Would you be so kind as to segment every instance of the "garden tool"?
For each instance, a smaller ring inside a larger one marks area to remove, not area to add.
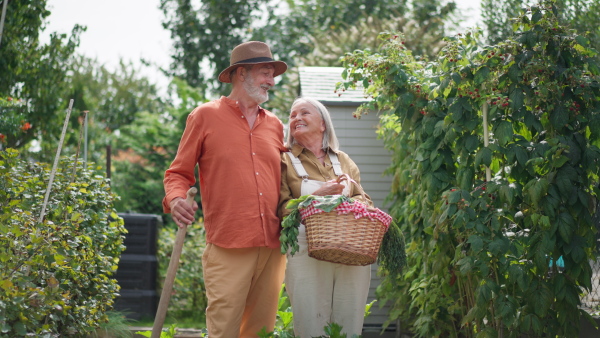
[[[179,260],[183,247],[183,245],[187,230],[187,224],[182,227],[179,227],[177,233],[171,257],[165,279],[158,307],[153,326],[151,338],[160,338],[173,287],[175,277],[179,262]],[[194,197],[197,192],[197,188],[193,187],[188,190],[186,201],[191,207],[193,205]]]

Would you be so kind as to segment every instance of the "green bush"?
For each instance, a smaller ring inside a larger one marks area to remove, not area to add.
[[[381,111],[381,134],[387,147],[394,153],[390,170],[393,175],[391,214],[397,219],[407,237],[408,268],[401,278],[384,277],[378,292],[381,302],[391,302],[390,320],[400,319],[419,337],[474,337],[577,337],[582,319],[592,319],[580,306],[580,296],[592,289],[590,260],[595,259],[596,227],[592,219],[600,192],[600,68],[597,51],[592,48],[589,39],[558,23],[559,11],[552,1],[543,1],[524,10],[514,21],[514,36],[494,46],[480,45],[477,30],[447,38],[447,45],[434,62],[420,62],[405,48],[402,34],[384,33],[382,46],[378,53],[355,51],[344,58],[346,81],[340,89],[362,84],[373,99],[361,110]],[[554,264],[563,258],[564,266]]]
[[[28,162],[18,158],[18,152],[12,148],[0,152],[0,267],[0,335],[13,337],[26,335],[40,337],[65,336],[79,336],[91,332],[107,319],[106,313],[111,310],[119,289],[117,282],[111,277],[116,270],[120,254],[124,248],[122,235],[125,231],[122,219],[118,217],[113,207],[115,196],[111,191],[108,180],[78,163],[74,173],[73,161],[65,158],[59,162],[43,222],[38,222],[50,174],[48,164]]]

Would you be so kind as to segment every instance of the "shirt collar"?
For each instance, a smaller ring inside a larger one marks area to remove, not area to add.
[[[290,150],[295,157],[297,157],[303,152],[305,148],[302,146],[296,143],[297,144],[294,144]],[[328,150],[328,152],[333,152],[337,154],[337,152],[332,150],[330,147]]]
[[[230,106],[234,108],[239,110],[239,107],[236,100],[229,99],[229,98],[225,96],[221,96],[221,100]],[[258,114],[263,114],[265,113],[265,109],[260,106],[258,106]]]

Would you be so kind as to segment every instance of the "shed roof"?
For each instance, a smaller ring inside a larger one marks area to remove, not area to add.
[[[361,85],[354,89],[348,89],[340,95],[334,92],[336,88],[337,83],[343,81],[342,77],[343,67],[299,67],[300,85],[301,96],[311,97],[318,100],[327,105],[344,105],[357,106],[369,100],[364,97],[363,88]]]

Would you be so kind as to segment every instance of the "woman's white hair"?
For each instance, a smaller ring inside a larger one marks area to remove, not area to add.
[[[320,114],[325,124],[325,130],[323,136],[322,145],[322,149],[326,150],[329,148],[334,151],[338,151],[339,147],[339,142],[336,135],[331,118],[330,114],[325,106],[321,103],[318,100],[306,97],[298,97],[293,101],[291,111],[296,104],[304,103],[308,103],[315,107]],[[289,121],[288,123],[288,132],[286,146],[290,148],[297,143],[292,134],[289,128]]]

